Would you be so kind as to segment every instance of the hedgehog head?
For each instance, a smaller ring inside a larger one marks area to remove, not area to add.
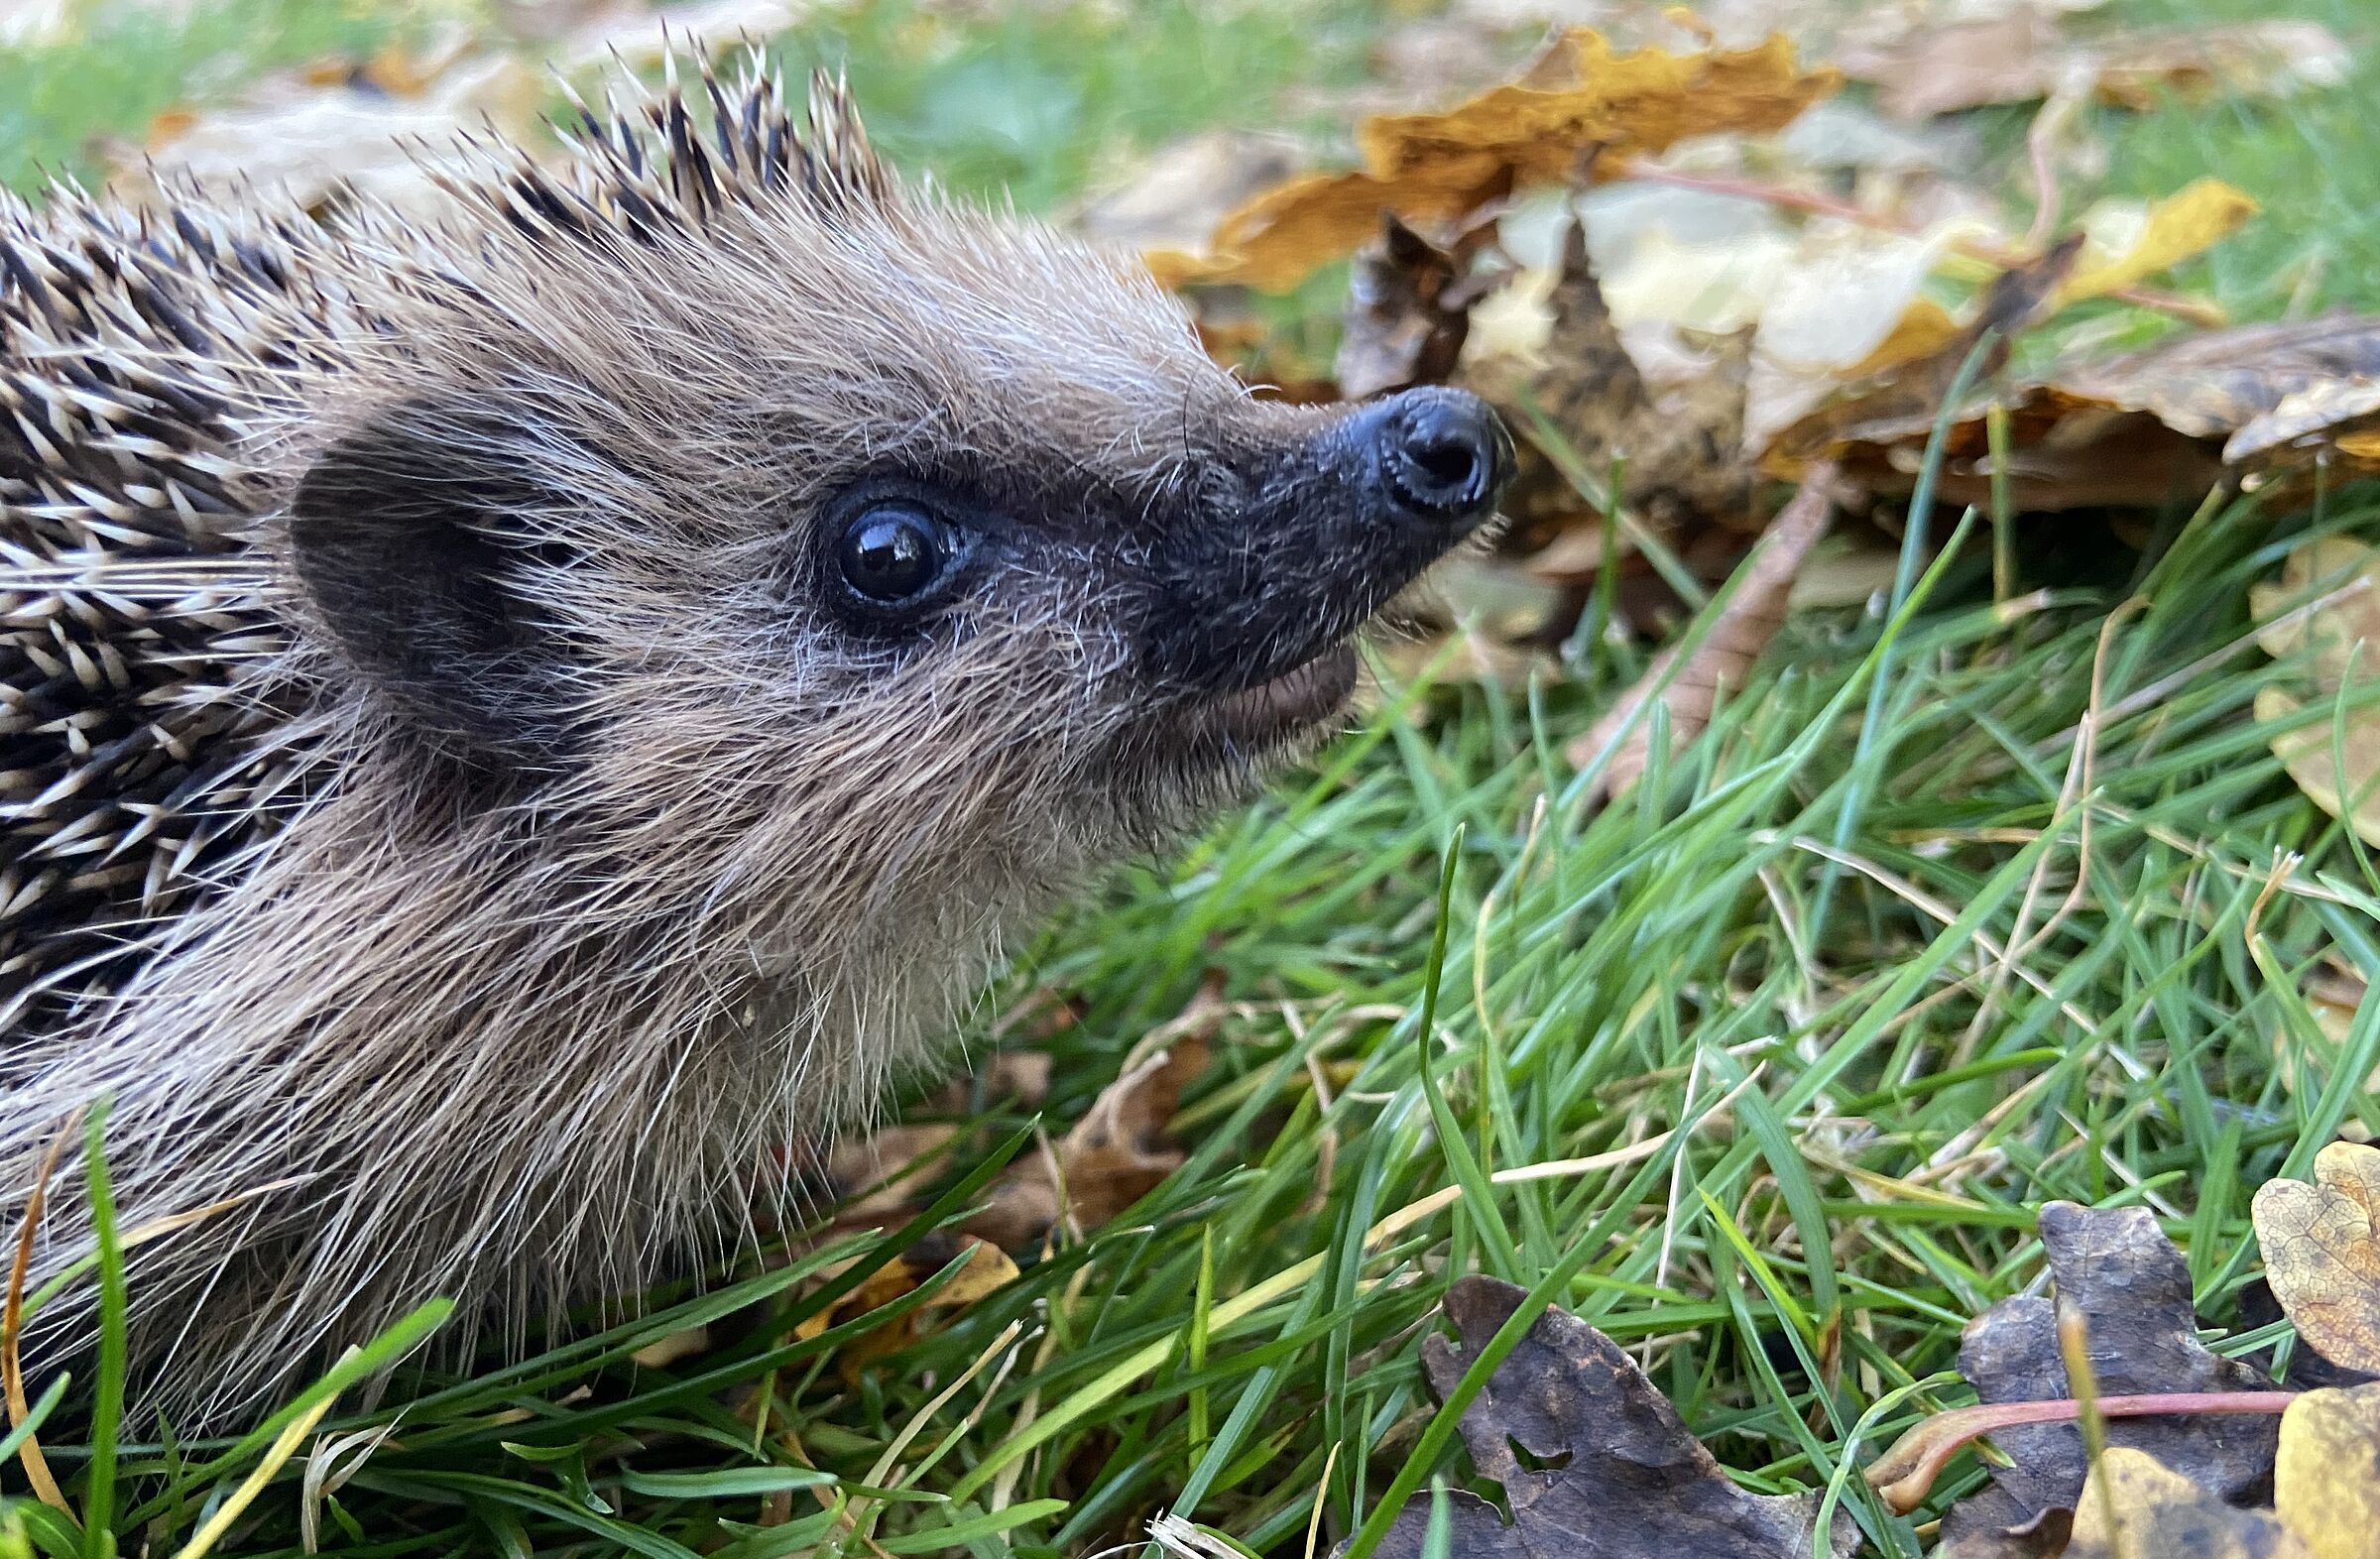
[[[846,913],[913,885],[941,893],[1098,864],[1241,793],[1335,720],[1357,680],[1352,639],[1383,604],[1489,515],[1510,453],[1491,413],[1463,392],[1424,389],[1353,409],[1307,410],[1258,400],[1204,354],[1180,309],[1136,269],[1035,225],[899,185],[872,156],[838,93],[815,94],[808,136],[783,134],[764,86],[720,108],[712,140],[668,103],[642,140],[592,126],[574,170],[463,185],[470,230],[413,239],[438,258],[353,279],[350,357],[300,448],[287,505],[287,561],[336,670],[366,691],[387,743],[444,755],[468,783],[569,820],[581,837],[681,847],[702,893],[755,875],[834,883]]]

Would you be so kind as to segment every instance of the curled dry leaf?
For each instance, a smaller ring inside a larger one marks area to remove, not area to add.
[[[1812,1554],[1819,1496],[1756,1496],[1736,1487],[1627,1355],[1598,1330],[1557,1308],[1542,1313],[1464,1412],[1460,1428],[1477,1470],[1501,1485],[1514,1519],[1507,1525],[1495,1505],[1464,1491],[1449,1495],[1450,1552],[1465,1559],[1805,1559]],[[1432,1389],[1443,1401],[1480,1351],[1520,1306],[1523,1289],[1477,1275],[1455,1282],[1443,1305],[1462,1343],[1431,1336],[1423,1345],[1423,1363]],[[1376,1551],[1384,1559],[1417,1559],[1425,1550],[1433,1499],[1420,1494],[1400,1511]],[[1833,1554],[1847,1559],[1858,1543],[1856,1523],[1840,1510],[1833,1524]]]
[[[1203,257],[1152,253],[1151,268],[1168,281],[1233,282],[1283,291],[1373,237],[1385,213],[1419,225],[1452,223],[1529,183],[1591,180],[1600,162],[1663,150],[1684,137],[1725,130],[1777,130],[1840,83],[1835,71],[1801,69],[1790,42],[1779,35],[1750,50],[1677,55],[1653,48],[1618,53],[1601,34],[1581,28],[1562,35],[1523,77],[1441,113],[1385,115],[1364,121],[1357,134],[1365,165],[1357,171],[1297,178],[1257,196],[1220,222]]]
[[[1644,706],[1656,696],[1667,713],[1667,742],[1672,753],[1689,743],[1709,725],[1724,687],[1740,686],[1750,667],[1784,623],[1791,589],[1804,561],[1825,533],[1837,499],[1832,468],[1822,464],[1811,469],[1800,492],[1773,520],[1764,540],[1745,564],[1745,575],[1702,639],[1681,663],[1674,649],[1656,658],[1635,686],[1567,750],[1572,764],[1584,768],[1616,739],[1620,740],[1605,771],[1605,792],[1614,796],[1632,787],[1650,765],[1656,725]]]
[[[1984,413],[1996,400],[2010,419],[2010,496],[2020,512],[2193,503],[2225,475],[2225,441],[2315,386],[2380,376],[2380,317],[2334,314],[2309,320],[2184,334],[2141,351],[2075,365],[1977,399],[1962,409],[1950,429],[1940,491],[1947,502],[1988,504],[1993,497]],[[1888,400],[1874,408],[1863,398],[1822,411],[1777,437],[1763,462],[1774,474],[1791,475],[1807,459],[1832,456],[1859,486],[1888,495],[1912,489],[1933,420]],[[2258,466],[2321,455],[2349,472],[2380,468],[2380,448],[2351,438],[2331,442],[2317,429],[2254,455]]]
[[[1598,480],[1606,473],[1603,462],[1621,462],[1622,500],[1646,522],[1667,529],[1713,526],[1741,534],[1752,529],[1754,475],[1740,453],[1751,334],[1742,330],[1716,340],[1708,358],[1684,390],[1656,398],[1615,323],[1578,225],[1566,229],[1560,268],[1548,300],[1552,327],[1529,368],[1499,361],[1468,369],[1462,381],[1500,406],[1534,406],[1576,454],[1599,463],[1591,474]],[[1571,477],[1524,438],[1523,464],[1505,500],[1505,512],[1520,518],[1545,508],[1574,510],[1581,500]]]
[[[2314,1184],[2278,1179],[2260,1187],[2253,1202],[2253,1219],[2272,1290],[2306,1342],[2337,1366],[2380,1375],[2380,1148],[2334,1141],[2316,1156]]]
[[[1476,274],[1472,262],[1494,235],[1493,221],[1474,223],[1443,249],[1390,215],[1380,239],[1359,255],[1352,275],[1344,330],[1334,370],[1341,394],[1352,400],[1416,385],[1441,383],[1454,371],[1470,331],[1472,306],[1509,273]]]
[[[2088,1354],[2100,1395],[2271,1390],[2255,1369],[2212,1353],[2200,1340],[2188,1265],[2145,1208],[2093,1210],[2054,1201],[2042,1209],[2039,1228],[2059,1295],[2077,1308],[2085,1322]],[[2239,1499],[2260,1487],[2271,1473],[2279,1428],[2267,1416],[2213,1415],[2112,1419],[2105,1428],[2109,1445],[2146,1453],[2220,1499]],[[2081,1432],[2070,1422],[2008,1428],[1993,1437],[2009,1463],[1991,1468],[1994,1491],[1955,1506],[1945,1524],[1946,1537],[2008,1527],[2056,1507],[2078,1508],[2087,1467]],[[1985,1403],[2072,1397],[2059,1342],[2055,1307],[2050,1299],[2021,1295],[1995,1304],[1966,1327],[1958,1366]]]
[[[1082,1119],[1046,1152],[1030,1152],[1013,1164],[995,1186],[990,1205],[967,1225],[972,1231],[1014,1251],[1037,1243],[1062,1217],[1080,1231],[1104,1226],[1162,1182],[1186,1157],[1168,1131],[1185,1087],[1204,1072],[1211,1054],[1205,1038],[1186,1032],[1130,1065],[1098,1098]]]
[[[2216,1495],[2137,1449],[2110,1446],[2079,1498],[2067,1559],[2314,1559],[2313,1553],[2274,1513],[2232,1507]]]

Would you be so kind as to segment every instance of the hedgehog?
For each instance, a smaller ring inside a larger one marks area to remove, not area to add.
[[[186,1426],[242,1416],[432,1295],[456,1301],[453,1335],[518,1353],[564,1319],[747,1256],[792,1194],[786,1161],[877,1105],[891,1080],[942,1058],[1010,948],[1117,862],[1175,844],[1346,723],[1367,629],[1420,574],[1490,521],[1512,448],[1483,402],[1443,387],[1326,408],[1268,400],[1206,356],[1184,311],[1131,261],[889,171],[834,78],[812,79],[805,115],[759,65],[574,110],[557,159],[482,134],[423,214],[353,196],[313,213],[261,192],[187,187],[134,207],[67,187],[0,208],[0,1171],[19,1221],[77,1113],[97,1108],[127,1259],[135,1399]],[[81,1357],[94,1339],[93,1221],[66,1152],[38,1227],[31,1280],[73,1279],[35,1320],[36,1364]]]

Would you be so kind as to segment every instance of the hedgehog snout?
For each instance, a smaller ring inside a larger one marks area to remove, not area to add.
[[[1465,534],[1489,517],[1515,463],[1512,441],[1495,413],[1478,397],[1462,390],[1435,387],[1406,391],[1356,414],[1352,434],[1368,442],[1381,498],[1393,512],[1408,521]]]

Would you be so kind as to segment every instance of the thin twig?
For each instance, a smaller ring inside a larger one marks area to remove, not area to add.
[[[1865,1471],[1865,1478],[1891,1510],[1904,1515],[1921,1504],[1944,1467],[1968,1441],[2009,1427],[2079,1421],[2083,1404],[2072,1398],[1983,1404],[1941,1412],[1914,1426]],[[2268,1414],[2284,1412],[2300,1393],[2286,1390],[2160,1393],[2106,1396],[2096,1399],[2096,1413],[2107,1418],[2176,1415]]]

